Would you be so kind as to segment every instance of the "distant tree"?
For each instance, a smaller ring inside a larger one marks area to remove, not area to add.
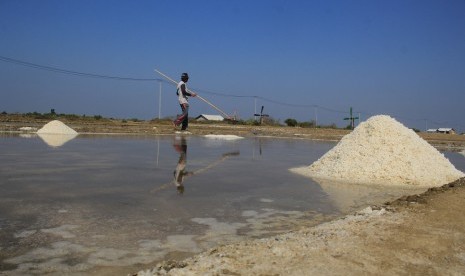
[[[293,127],[297,126],[298,123],[297,120],[296,120],[292,118],[289,118],[285,120],[284,123],[288,126]]]
[[[263,121],[264,124],[268,125],[277,126],[281,125],[281,124],[279,119],[276,119],[270,116],[271,117],[265,117]]]
[[[249,119],[245,120],[239,120],[238,123],[244,125],[250,125],[257,126],[259,125],[259,121],[258,121],[254,119]]]
[[[308,122],[300,122],[298,125],[303,128],[310,128],[315,127],[316,124],[314,120],[312,120]]]
[[[75,114],[61,114],[60,116],[64,117],[70,120],[76,120],[80,118],[80,116]]]
[[[333,123],[329,125],[320,125],[316,126],[319,128],[326,128],[337,129],[337,125],[334,123]]]
[[[329,128],[336,129],[337,129],[337,125],[334,123],[333,123],[329,125]]]

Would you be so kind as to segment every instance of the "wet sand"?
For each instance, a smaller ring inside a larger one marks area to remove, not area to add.
[[[463,210],[465,206],[465,178],[438,188],[433,188],[422,194],[403,197],[392,202],[379,206],[372,206],[351,215],[313,227],[299,230],[270,238],[242,242],[218,247],[180,262],[166,261],[149,270],[139,272],[137,275],[462,275],[465,270],[465,214]]]

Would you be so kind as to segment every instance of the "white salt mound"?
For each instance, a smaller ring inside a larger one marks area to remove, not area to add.
[[[222,140],[235,140],[242,139],[244,138],[239,136],[233,135],[218,135],[208,134],[210,135],[205,135],[206,138]]]
[[[337,145],[318,160],[308,167],[292,169],[292,171],[316,178],[366,184],[399,185],[421,187],[434,187],[449,183],[465,176],[463,172],[456,169],[444,155],[420,137],[414,132],[387,115],[376,115],[362,123],[349,134],[343,137]]]
[[[23,132],[32,132],[37,130],[37,128],[33,127],[20,127],[19,130]]]
[[[58,120],[53,120],[45,125],[40,129],[36,132],[39,134],[59,134],[70,135],[74,135],[78,134],[77,132],[60,121]]]

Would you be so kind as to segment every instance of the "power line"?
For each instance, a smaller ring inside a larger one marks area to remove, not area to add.
[[[320,108],[327,111],[346,114],[344,113],[348,113],[345,111],[336,110],[322,106],[314,104],[297,104],[289,103],[278,101],[260,96],[252,95],[243,95],[229,94],[214,92],[209,91],[200,89],[196,89],[194,88],[193,90],[207,94],[209,94],[223,97],[242,98],[250,98],[259,99],[268,102],[280,105],[293,107],[312,108]]]
[[[163,79],[153,78],[140,78],[126,77],[114,76],[98,74],[82,72],[54,67],[43,65],[38,64],[20,60],[2,56],[0,56],[0,60],[5,62],[24,66],[37,69],[59,73],[77,76],[107,79],[115,80],[128,81],[161,81],[172,84]],[[333,112],[341,113],[345,113],[347,112],[335,110],[321,106],[313,104],[308,105],[287,103],[274,100],[259,96],[253,95],[248,95],[228,94],[215,92],[199,89],[194,89],[194,90],[208,94],[224,97],[243,98],[251,98],[260,99],[264,101],[280,105],[287,106],[296,107],[311,108],[318,107],[325,110]]]
[[[66,74],[71,75],[87,77],[98,78],[117,80],[130,81],[165,81],[161,79],[149,78],[138,78],[126,77],[112,76],[97,74],[81,72],[63,69],[49,66],[41,65],[24,61],[19,60],[6,57],[0,55],[0,60],[6,62],[20,65],[32,68],[44,70],[54,72]]]
[[[242,98],[253,98],[257,96],[244,95],[228,94],[224,93],[214,92],[206,90],[201,89],[193,88],[193,90],[207,94],[219,96],[225,97]]]

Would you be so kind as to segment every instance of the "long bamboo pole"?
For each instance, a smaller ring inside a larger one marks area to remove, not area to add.
[[[212,107],[218,111],[226,117],[226,119],[231,119],[232,117],[224,112],[216,106],[207,100],[196,93],[197,94],[196,98],[197,97]],[[155,69],[156,72],[167,79],[168,80],[175,84],[177,84],[177,82],[161,72],[159,70]],[[186,90],[191,93],[193,92],[194,94],[195,92],[189,89]]]

